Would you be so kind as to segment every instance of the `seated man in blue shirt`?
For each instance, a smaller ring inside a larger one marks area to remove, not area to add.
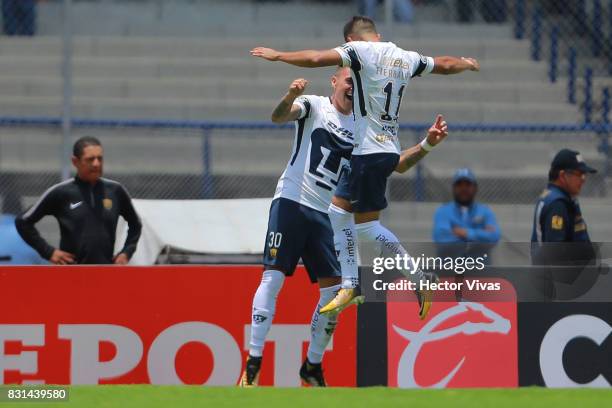
[[[457,243],[474,242],[496,244],[500,238],[500,230],[495,215],[488,206],[475,202],[475,198],[477,191],[477,184],[475,176],[470,169],[463,168],[456,171],[453,180],[453,193],[454,201],[444,204],[437,209],[434,216],[433,235],[433,241],[440,244],[445,243]]]

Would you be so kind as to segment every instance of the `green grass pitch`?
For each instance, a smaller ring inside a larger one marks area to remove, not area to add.
[[[56,403],[27,402],[9,403],[2,403],[0,408],[51,407],[75,408],[86,407],[148,407],[152,408],[163,407],[177,408],[186,407],[236,407],[247,408],[260,407],[279,408],[366,407],[370,408],[387,407],[412,407],[416,408],[439,407],[463,407],[470,408],[493,407],[497,408],[540,407],[568,408],[585,407],[595,407],[600,408],[612,406],[612,390],[584,389],[550,389],[536,388],[502,389],[421,390],[402,390],[379,387],[371,388],[331,388],[323,389],[303,388],[287,389],[263,387],[255,389],[241,389],[233,387],[155,386],[131,385],[133,386],[79,386],[71,388],[69,401]]]

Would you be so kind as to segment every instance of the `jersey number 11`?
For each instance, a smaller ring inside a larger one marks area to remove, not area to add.
[[[386,95],[385,108],[385,112],[381,116],[381,120],[389,122],[393,121],[397,121],[400,107],[403,95],[405,84],[402,84],[399,89],[398,96],[398,100],[394,115],[393,117],[389,115],[391,100],[393,93],[393,82],[388,82],[386,86],[385,86],[383,90]]]

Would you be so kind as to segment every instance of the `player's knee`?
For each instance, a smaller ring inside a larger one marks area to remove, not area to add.
[[[352,205],[351,205],[349,200],[337,196],[333,196],[332,201],[332,205],[333,205],[345,211],[349,212],[353,212],[353,210]]]
[[[380,241],[380,237],[388,238],[387,229],[383,227],[378,219],[374,219],[369,221],[360,223],[356,223],[355,228],[359,242],[375,242]]]
[[[370,212],[365,212],[355,213],[354,215],[356,224],[360,224],[374,221],[378,221],[380,217],[380,211],[368,211]]]
[[[285,273],[282,271],[271,269],[266,268],[266,269],[263,273],[262,277],[261,284],[267,287],[271,291],[278,293],[282,287],[285,277]]]

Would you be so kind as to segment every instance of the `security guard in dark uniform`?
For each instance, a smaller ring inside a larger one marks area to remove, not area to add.
[[[582,216],[577,198],[585,181],[587,173],[596,173],[596,170],[588,166],[582,159],[578,152],[563,148],[553,159],[549,175],[549,184],[541,196],[536,206],[531,242],[590,242],[585,221]]]
[[[540,269],[547,276],[544,291],[548,297],[554,297],[554,281],[560,281],[566,283],[572,283],[581,271],[583,266],[594,260],[595,254],[577,198],[589,173],[596,173],[595,169],[587,165],[577,151],[562,148],[553,159],[549,173],[549,183],[537,202],[534,215],[531,241],[532,264],[542,266],[576,266],[576,268],[558,268]]]
[[[141,232],[142,226],[129,195],[123,186],[117,182],[102,178],[103,162],[103,150],[99,141],[92,137],[83,137],[74,144],[72,161],[77,170],[76,177],[53,186],[47,190],[35,205],[16,219],[15,224],[21,237],[44,258],[57,265],[75,264],[127,264],[135,251]],[[61,240],[59,248],[55,248],[48,244],[35,228],[35,224],[45,215],[52,215],[59,221]],[[129,229],[125,244],[117,255],[113,255],[116,230],[119,215],[127,221]]]

